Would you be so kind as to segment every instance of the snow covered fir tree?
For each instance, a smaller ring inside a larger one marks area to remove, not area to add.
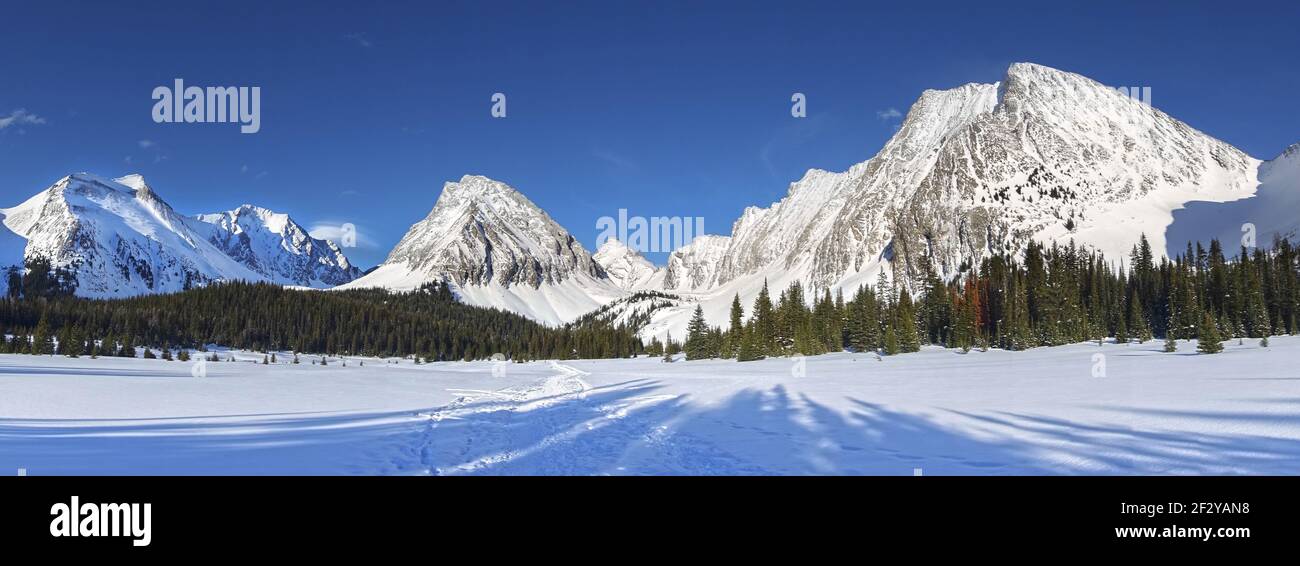
[[[890,355],[917,351],[922,343],[961,349],[995,347],[1012,351],[1115,337],[1116,343],[1145,342],[1157,336],[1165,337],[1168,351],[1176,351],[1176,339],[1198,339],[1201,353],[1220,353],[1222,337],[1265,339],[1271,335],[1296,333],[1300,290],[1297,251],[1286,238],[1277,240],[1271,250],[1244,248],[1230,261],[1216,239],[1207,247],[1188,245],[1186,254],[1157,261],[1144,236],[1132,249],[1123,269],[1096,252],[1075,247],[1029,244],[1022,259],[996,255],[945,283],[930,270],[916,286],[917,300],[906,285],[895,285],[882,275],[874,287],[860,286],[847,301],[841,289],[833,296],[828,288],[808,298],[801,283],[792,284],[773,302],[765,285],[745,322],[736,296],[729,328],[709,327],[697,306],[686,342],[688,359],[726,357],[752,360],[762,356],[814,355],[844,349]]]

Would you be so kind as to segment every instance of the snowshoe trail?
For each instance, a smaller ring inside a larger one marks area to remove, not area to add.
[[[531,384],[492,391],[456,390],[463,394],[448,405],[420,415],[426,422],[417,450],[421,466],[431,475],[504,474],[523,472],[533,474],[606,474],[638,469],[647,462],[656,462],[656,468],[668,473],[684,473],[703,464],[712,473],[761,473],[760,469],[746,465],[709,442],[674,433],[665,422],[666,413],[683,400],[677,395],[603,396],[583,378],[589,373],[559,362],[551,362],[553,374]]]

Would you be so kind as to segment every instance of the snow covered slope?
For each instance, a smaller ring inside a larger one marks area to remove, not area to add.
[[[27,240],[25,251],[27,257],[38,255],[49,258],[56,266],[73,266],[78,278],[77,294],[93,297],[118,297],[157,292],[171,292],[224,279],[258,279],[257,275],[227,256],[189,228],[184,218],[163,201],[137,176],[118,182],[79,172],[64,178],[19,206],[5,211],[5,222],[9,229]]]
[[[430,281],[449,281],[458,297],[469,304],[507,309],[552,325],[567,322],[618,297],[623,293],[579,242],[540,208],[510,186],[481,176],[465,176],[458,182],[447,182],[428,217],[412,226],[382,264],[366,275],[339,288],[380,287],[397,290],[410,290]]]
[[[1121,261],[1143,233],[1160,251],[1174,212],[1190,201],[1228,202],[1255,194],[1259,161],[1141,102],[1083,76],[1028,63],[1016,63],[996,84],[970,84],[947,90],[926,90],[911,108],[897,133],[874,157],[839,174],[814,169],[790,186],[787,197],[767,208],[748,207],[734,225],[724,250],[715,252],[717,270],[692,279],[692,284],[662,285],[665,290],[694,292],[710,324],[724,324],[734,294],[748,307],[766,280],[775,293],[796,279],[812,290],[842,289],[848,292],[874,281],[881,271],[905,284],[917,281],[931,268],[944,277],[956,276],[962,263],[976,264],[990,253],[1019,253],[1029,241],[1074,242],[1103,251],[1109,258]],[[660,311],[647,333],[683,333],[693,305]],[[1280,163],[1273,178],[1286,177]]]
[[[1285,237],[1295,242],[1300,232],[1300,142],[1291,146],[1276,158],[1259,166],[1260,185],[1254,193],[1246,198],[1225,203],[1207,202],[1191,202],[1183,209],[1174,211],[1174,221],[1168,229],[1167,246],[1169,255],[1184,253],[1188,242],[1200,242],[1206,245],[1212,237],[1220,240],[1229,256],[1237,254],[1248,229],[1253,226],[1255,243],[1262,247],[1270,246],[1275,237]]]
[[[21,263],[15,248],[22,247],[21,257],[44,256],[55,265],[74,268],[78,281],[77,294],[90,297],[122,297],[146,293],[174,292],[219,281],[238,280],[260,281],[267,280],[308,285],[312,279],[296,280],[268,275],[275,270],[262,271],[267,264],[290,265],[293,259],[276,259],[266,246],[256,249],[258,263],[245,263],[251,256],[232,258],[214,237],[216,226],[179,215],[137,174],[110,180],[84,172],[67,176],[17,206],[0,211],[6,231],[0,235],[6,262]],[[312,242],[300,242],[305,247],[318,245]],[[292,255],[286,249],[280,255]]]
[[[829,288],[852,291],[883,273],[907,286],[932,269],[946,279],[993,253],[1018,253],[1031,241],[1076,242],[1120,261],[1143,233],[1160,250],[1175,212],[1193,201],[1228,202],[1255,195],[1261,162],[1139,101],[1083,76],[1028,63],[1011,64],[1001,82],[922,92],[892,139],[872,158],[839,173],[813,169],[790,186],[785,197],[769,207],[747,207],[728,236],[707,235],[671,253],[665,267],[656,270],[623,247],[612,245],[592,259],[562,227],[515,190],[497,181],[471,176],[447,185],[432,212],[406,234],[381,268],[349,286],[413,287],[433,278],[447,278],[459,286],[462,298],[475,303],[511,309],[548,322],[571,320],[582,305],[602,305],[636,290],[670,292],[674,306],[657,308],[644,333],[682,335],[694,305],[701,305],[710,324],[723,324],[734,295],[747,307],[766,283],[774,295],[795,280],[817,295]],[[1265,168],[1275,183],[1286,183],[1292,164],[1282,160]]]
[[[278,363],[262,366],[263,353],[234,352],[237,362],[207,363],[205,378],[191,377],[191,363],[136,359],[0,354],[0,470],[26,469],[31,476],[62,474],[484,474],[913,475],[918,467],[925,475],[1094,474],[1300,474],[1300,419],[1296,419],[1295,363],[1300,354],[1300,337],[1276,337],[1270,349],[1228,341],[1222,355],[1195,355],[1195,342],[1180,341],[1178,354],[1162,353],[1162,344],[1078,344],[1016,352],[936,349],[882,359],[848,353],[742,363],[716,359],[665,364],[654,358],[526,363],[444,362],[415,365],[408,360],[350,360],[346,367],[335,358],[326,366],[289,363],[293,356],[281,351]],[[1089,377],[1097,353],[1107,355],[1107,378]]]
[[[361,276],[361,270],[352,265],[339,247],[332,242],[311,237],[306,230],[292,220],[288,214],[278,213],[256,206],[245,204],[233,210],[220,213],[198,215],[191,226],[198,232],[207,234],[208,241],[245,266],[273,282],[314,287],[329,287],[349,282]]]
[[[956,131],[937,147],[939,156],[932,170],[923,178],[893,224],[895,250],[907,275],[919,274],[923,257],[928,256],[940,272],[951,274],[964,259],[978,260],[989,251],[1017,251],[1031,239],[1046,241],[1074,241],[1099,250],[1115,261],[1123,258],[1144,232],[1157,250],[1164,250],[1164,231],[1172,221],[1172,212],[1190,200],[1231,201],[1250,195],[1256,187],[1258,161],[1227,144],[1202,133],[1156,109],[1085,77],[1036,65],[1021,63],[1011,66],[999,88],[997,106]]]
[[[945,91],[926,91],[910,110],[899,131],[875,157],[840,174],[814,170],[792,185],[786,198],[766,209],[749,208],[733,228],[732,246],[724,260],[718,283],[756,272],[798,269],[813,287],[838,286],[885,260],[893,275],[918,277],[927,263],[943,275],[953,276],[964,261],[976,262],[990,252],[1017,251],[1032,239],[1063,242],[1072,239],[1121,259],[1144,232],[1160,248],[1173,210],[1190,200],[1227,201],[1252,194],[1257,160],[1109,87],[1079,75],[1026,63],[1017,63],[998,84],[972,84]]]

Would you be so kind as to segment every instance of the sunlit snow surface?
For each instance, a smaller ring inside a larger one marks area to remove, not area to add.
[[[1300,338],[1281,337],[1267,349],[1231,341],[1220,356],[1196,355],[1194,342],[1183,342],[1177,354],[1160,353],[1161,344],[1083,344],[1018,353],[939,350],[886,358],[850,353],[746,363],[723,361],[663,363],[656,359],[549,362],[495,365],[491,362],[422,364],[330,360],[329,366],[297,365],[260,365],[261,354],[236,354],[244,361],[207,364],[207,378],[191,377],[189,362],[0,355],[0,470],[33,474],[860,474],[899,475],[986,474],[1295,474],[1300,461]],[[1105,377],[1094,376],[1098,353],[1104,354]]]

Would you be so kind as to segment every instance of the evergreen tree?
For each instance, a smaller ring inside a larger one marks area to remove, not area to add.
[[[688,360],[695,360],[709,358],[708,331],[708,327],[701,306],[697,305],[692,318],[688,325],[688,335],[685,342],[685,349]]]
[[[755,301],[755,305],[753,309],[753,317],[757,334],[757,343],[767,352],[771,352],[777,349],[776,336],[776,322],[766,280]]]
[[[31,355],[52,355],[54,352],[53,340],[51,334],[48,318],[42,313],[40,320],[34,331],[30,348]]]
[[[886,324],[883,349],[887,355],[895,355],[902,352],[901,351],[899,340],[892,320]]]
[[[901,352],[916,352],[920,350],[919,337],[916,326],[916,316],[914,307],[909,292],[905,289],[901,289],[897,310],[897,338],[898,347]]]
[[[726,352],[724,352],[724,357],[731,358],[735,358],[738,354],[744,331],[743,320],[743,310],[738,293],[734,295],[732,304],[730,309],[729,332],[731,339]]]
[[[737,356],[737,360],[741,362],[761,360],[765,358],[765,350],[759,342],[758,334],[757,330],[751,324],[742,334],[739,350]]]
[[[1117,344],[1129,344],[1130,338],[1124,316],[1117,316],[1116,323],[1115,338]]]
[[[85,341],[84,334],[79,326],[64,327],[72,329],[68,333],[66,347],[61,346],[61,353],[71,358],[77,358],[85,353]]]
[[[1223,348],[1220,338],[1217,322],[1211,313],[1207,311],[1203,315],[1202,322],[1198,329],[1198,351],[1205,354],[1213,354],[1221,352]]]
[[[1129,333],[1132,337],[1137,339],[1139,343],[1144,343],[1153,338],[1152,334],[1151,327],[1147,322],[1146,314],[1146,309],[1142,306],[1139,292],[1136,286],[1130,295],[1127,313]]]

